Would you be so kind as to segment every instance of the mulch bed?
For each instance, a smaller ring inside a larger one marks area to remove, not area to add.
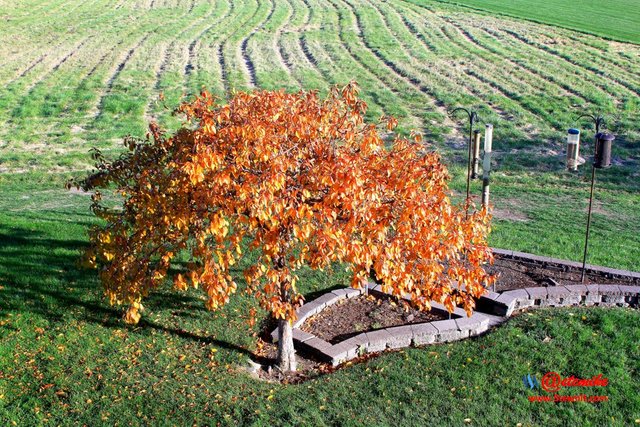
[[[581,282],[581,269],[563,267],[550,265],[545,266],[533,263],[517,260],[507,257],[496,255],[494,265],[486,267],[486,271],[491,274],[498,276],[495,286],[496,292],[531,287],[574,285],[581,284],[609,284],[636,285],[640,284],[640,280],[625,277],[619,278],[610,277],[605,274],[591,273],[586,274],[584,283]]]
[[[408,324],[430,322],[445,319],[449,317],[436,312],[421,312],[403,301],[398,301],[394,298],[387,296],[379,296],[371,294],[343,300],[326,308],[316,315],[306,320],[301,329],[333,344],[340,342],[363,332]]]
[[[449,316],[435,312],[422,313],[407,304],[388,296],[381,297],[372,295],[361,296],[341,301],[325,309],[320,313],[306,320],[302,326],[303,330],[333,344],[344,340],[363,332],[400,325],[435,321],[445,319]],[[495,287],[496,292],[529,287],[554,286],[581,284],[581,269],[527,262],[496,254],[494,265],[487,267],[487,271],[498,276]],[[337,369],[312,357],[312,355],[298,353],[298,371],[294,373],[281,373],[276,369],[260,370],[257,375],[264,380],[286,383],[299,383]],[[268,341],[269,334],[275,327],[275,323],[269,322],[264,328],[262,345],[259,354],[260,363],[266,365],[274,363],[278,346]],[[640,285],[640,280],[626,277],[612,277],[606,274],[588,273],[583,284],[607,284]],[[368,359],[374,355],[366,355],[362,359]]]

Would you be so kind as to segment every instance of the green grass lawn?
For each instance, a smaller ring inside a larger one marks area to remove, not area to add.
[[[448,163],[457,199],[465,187],[465,122],[447,119],[447,108],[462,106],[478,110],[482,121],[494,124],[494,159],[491,191],[495,214],[490,242],[493,246],[581,261],[590,173],[585,166],[575,174],[564,170],[562,153],[567,127],[583,128],[583,156],[591,154],[593,133],[589,123],[576,121],[580,111],[605,113],[609,130],[616,132],[612,168],[598,172],[589,258],[590,263],[640,271],[640,131],[637,118],[640,105],[640,47],[562,28],[569,27],[615,39],[638,42],[639,4],[626,0],[598,4],[594,2],[458,0],[459,5],[427,0],[221,0],[172,2],[168,0],[23,0],[0,3],[0,213],[0,425],[128,425],[153,424],[354,425],[462,425],[467,417],[473,425],[630,425],[640,418],[638,311],[611,309],[541,311],[519,317],[485,337],[464,342],[388,354],[300,385],[268,384],[251,379],[239,370],[254,349],[258,328],[247,329],[244,314],[253,301],[239,297],[217,315],[206,311],[198,293],[178,294],[164,288],[149,298],[143,323],[133,328],[122,324],[119,311],[104,304],[95,272],[78,269],[76,262],[87,241],[86,228],[95,223],[88,196],[64,191],[63,182],[91,168],[90,147],[99,147],[110,158],[120,154],[124,134],[143,136],[151,118],[173,129],[181,122],[170,112],[183,99],[205,87],[223,100],[232,89],[316,89],[325,94],[331,85],[356,80],[369,107],[368,120],[387,113],[398,116],[402,133],[417,128]],[[609,402],[597,404],[530,404],[520,377],[528,372],[539,376],[549,370],[581,376],[604,375],[610,377]],[[305,295],[348,282],[343,269],[330,273],[302,272]],[[553,24],[549,26],[510,18],[506,15]],[[480,182],[471,184],[474,196],[480,195]],[[503,15],[491,15],[497,5]]]
[[[576,0],[572,1],[560,0],[437,0],[443,2],[473,7],[473,8],[494,13],[512,16],[542,23],[555,25],[599,35],[617,40],[640,43],[640,3],[634,0],[613,0],[604,2],[596,0]],[[428,4],[423,0],[417,0],[417,3]]]
[[[88,210],[89,197],[62,190],[62,176],[28,174],[0,179],[0,425],[136,425],[141,424],[172,425],[220,423],[224,425],[462,425],[467,417],[473,425],[632,425],[640,416],[640,317],[636,310],[583,308],[541,310],[516,317],[502,327],[478,339],[388,354],[297,385],[270,384],[252,379],[240,369],[254,350],[259,326],[248,328],[245,311],[256,303],[240,295],[218,313],[207,312],[199,292],[177,293],[169,288],[156,290],[147,300],[143,321],[136,327],[125,326],[118,311],[105,303],[95,271],[78,269],[77,260],[86,243],[86,228],[96,222]],[[608,403],[530,403],[527,397],[543,393],[524,389],[521,377],[529,372],[540,378],[547,370],[586,378],[601,373],[611,381],[606,389],[584,391],[588,394],[607,394]],[[349,282],[339,268],[331,274],[303,270],[300,283],[306,295]],[[520,231],[514,226],[508,234],[515,239]],[[496,225],[496,229],[509,228],[508,222]]]

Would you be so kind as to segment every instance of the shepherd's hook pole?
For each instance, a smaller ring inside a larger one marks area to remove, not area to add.
[[[466,217],[467,219],[469,214],[470,200],[470,190],[471,168],[472,149],[473,129],[474,123],[478,121],[478,116],[476,112],[467,109],[462,107],[458,107],[449,114],[452,118],[457,111],[463,111],[467,114],[469,121],[468,155],[467,173],[466,190]]]
[[[579,116],[577,120],[585,117],[591,119],[594,123],[596,132],[594,138],[594,159],[592,165],[592,172],[590,194],[588,213],[586,230],[581,277],[581,283],[584,283],[586,274],[586,262],[588,251],[588,243],[590,231],[590,227],[594,192],[595,178],[595,163],[597,155],[598,141],[598,135],[599,135],[601,126],[605,123],[604,117],[600,115],[584,114]]]

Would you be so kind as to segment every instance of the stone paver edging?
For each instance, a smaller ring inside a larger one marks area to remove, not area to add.
[[[335,366],[365,354],[406,347],[455,341],[478,335],[503,322],[516,311],[532,307],[560,307],[577,305],[594,306],[631,306],[638,307],[640,303],[640,286],[590,284],[562,286],[538,287],[510,290],[499,293],[489,292],[478,300],[476,310],[470,318],[462,309],[456,308],[450,319],[416,324],[404,325],[361,333],[338,343],[332,344],[300,329],[305,320],[341,300],[358,296],[364,293],[365,289],[360,290],[349,288],[331,291],[303,305],[298,311],[298,319],[294,322],[293,337],[296,348],[308,351],[325,361]],[[535,262],[560,265],[573,269],[577,263],[527,254],[493,249],[496,253]],[[617,276],[640,278],[640,273],[589,266],[591,271]],[[369,283],[366,290],[372,293],[383,294],[380,286]],[[448,313],[442,304],[432,303],[432,310],[443,313]],[[272,340],[277,342],[277,329],[271,333]]]
[[[341,300],[354,297],[364,293],[365,289],[346,288],[335,290],[303,305],[298,311],[298,319],[294,322],[293,337],[296,347],[311,352],[321,359],[335,366],[364,354],[378,352],[388,349],[397,349],[413,345],[417,346],[426,344],[450,342],[477,335],[487,330],[490,324],[490,318],[479,312],[474,313],[471,317],[467,317],[465,311],[457,307],[451,315],[451,319],[431,322],[397,326],[362,333],[336,344],[332,344],[300,329],[305,320]],[[444,306],[437,303],[432,303],[432,311],[448,314]],[[366,289],[372,293],[383,294],[379,286],[369,283]],[[272,340],[276,343],[278,337],[277,329],[271,333]]]
[[[626,307],[639,305],[640,291],[640,286],[612,285],[603,285],[591,284],[589,285],[576,285],[545,287],[537,287],[505,291],[500,294],[491,292],[479,299],[477,306],[477,310],[504,317],[510,317],[514,311],[530,307],[560,307],[577,305],[592,306],[615,306]]]

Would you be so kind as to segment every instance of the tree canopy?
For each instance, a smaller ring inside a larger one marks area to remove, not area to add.
[[[453,206],[447,184],[450,175],[437,154],[416,135],[406,138],[391,133],[397,121],[386,116],[377,123],[365,123],[366,104],[358,98],[358,87],[351,83],[342,89],[334,88],[324,100],[315,92],[254,91],[237,93],[224,105],[206,92],[178,109],[187,119],[185,126],[170,136],[152,123],[146,140],[125,139],[129,150],[114,161],[107,161],[97,152],[97,170],[79,184],[86,189],[113,188],[123,197],[120,210],[106,207],[98,190],[94,196],[93,211],[107,222],[91,231],[87,262],[100,267],[100,277],[111,304],[128,304],[127,322],[139,322],[142,298],[170,277],[176,289],[201,288],[207,295],[206,308],[214,310],[224,305],[240,286],[229,270],[249,251],[257,252],[257,261],[244,271],[242,288],[257,299],[275,318],[291,322],[304,300],[297,287],[297,271],[303,264],[320,270],[336,262],[347,263],[353,271],[352,287],[362,287],[373,270],[385,290],[399,296],[410,294],[417,307],[428,310],[431,301],[442,302],[451,311],[459,305],[469,313],[491,279],[482,266],[493,259],[486,241],[490,217],[484,209],[467,213],[467,205]],[[190,255],[186,271],[169,275],[173,259],[184,250]],[[385,142],[383,130],[393,135]]]

